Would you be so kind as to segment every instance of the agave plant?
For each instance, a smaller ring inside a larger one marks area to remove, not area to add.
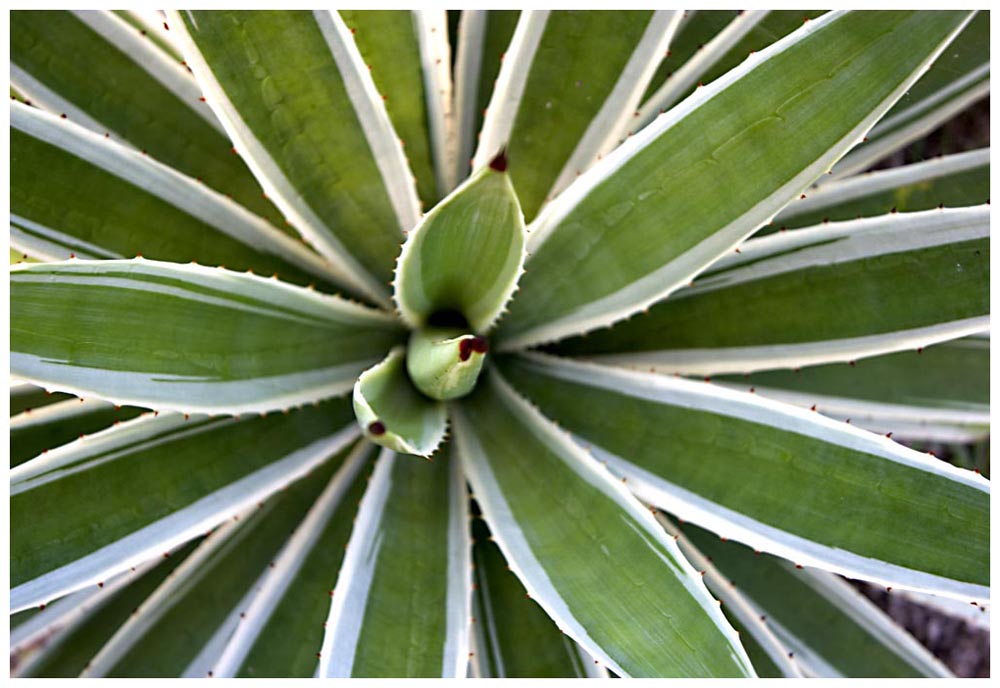
[[[948,670],[839,575],[986,612],[989,593],[989,481],[896,441],[959,442],[988,434],[988,150],[970,151],[859,175],[988,94],[988,17],[968,12],[463,12],[450,27],[446,12],[19,12],[12,13],[11,128],[11,358],[11,658],[16,675],[153,676],[676,676],[943,675]]]

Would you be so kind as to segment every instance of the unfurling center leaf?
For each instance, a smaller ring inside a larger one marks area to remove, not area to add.
[[[449,400],[464,396],[472,390],[480,373],[488,347],[488,341],[480,336],[463,333],[459,330],[444,328],[428,328],[415,331],[411,334],[406,362],[407,370],[415,386],[426,395],[434,399]]]
[[[431,211],[409,235],[396,266],[395,299],[404,320],[413,328],[425,327],[435,314],[448,311],[460,313],[475,334],[485,334],[499,317],[514,291],[525,260],[525,230],[523,214],[507,173],[505,155],[501,152],[491,163],[478,171]]]

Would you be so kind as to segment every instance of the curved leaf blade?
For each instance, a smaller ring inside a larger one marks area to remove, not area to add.
[[[827,221],[839,221],[886,214],[893,211],[909,212],[941,207],[963,207],[983,204],[989,201],[989,149],[979,149],[893,168],[889,168],[826,183],[807,191],[806,197],[793,202],[774,218],[773,222],[757,234],[765,234],[777,229],[790,229],[815,225]]]
[[[346,402],[325,403],[287,413],[241,420],[167,414],[135,419],[22,464],[11,471],[11,610],[25,609],[94,583],[164,552],[206,530],[308,472],[358,436]],[[136,485],[156,485],[137,496]]]
[[[522,11],[487,110],[473,168],[484,167],[501,149],[506,149],[511,160],[511,177],[529,221],[543,204],[618,142],[671,38],[678,18],[673,12],[629,11],[603,12],[597,11]]]
[[[475,586],[473,611],[474,651],[471,661],[475,678],[584,678],[597,676],[594,662],[577,644],[559,630],[558,626],[526,592],[523,586],[507,564],[502,553],[492,539],[484,520],[478,517],[473,523],[474,544],[473,553]]]
[[[699,551],[669,519],[654,509],[655,518],[668,534],[673,537],[683,555],[702,575],[709,590],[718,598],[724,614],[737,630],[758,675],[768,677],[777,676],[781,677],[800,678],[804,676],[802,668],[789,648],[766,624],[766,620],[741,590],[737,589],[733,581],[715,566],[712,559]]]
[[[924,136],[989,94],[989,13],[980,11],[974,16],[932,67],[900,100],[880,123],[872,129],[865,141],[835,166],[831,173],[834,179],[857,173]]]
[[[418,13],[405,10],[338,10],[357,45],[364,62],[370,67],[376,88],[385,96],[388,115],[402,141],[408,163],[417,179],[417,191],[423,205],[430,207],[444,194],[443,181],[435,172],[451,165],[451,161],[442,159],[445,131],[444,112],[433,112],[430,106],[439,93],[430,91],[429,75],[424,70],[423,52],[431,49],[418,24]],[[438,55],[428,61],[434,66],[434,59],[446,59],[448,55]],[[444,29],[435,25],[434,35]]]
[[[522,399],[492,369],[473,394],[451,409],[459,457],[476,499],[506,560],[532,596],[566,633],[595,658],[621,676],[733,676],[754,675],[744,651],[701,580],[645,509],[608,473]]]
[[[414,386],[406,372],[406,349],[397,346],[381,362],[366,370],[358,377],[353,389],[353,405],[358,424],[368,439],[394,451],[429,458],[442,442],[447,428],[447,412],[443,403],[423,396]]]
[[[184,562],[203,539],[199,538],[180,547],[167,558],[162,557],[136,566],[134,571],[126,571],[113,581],[109,580],[92,600],[94,607],[77,612],[76,618],[49,638],[43,649],[28,657],[17,668],[16,676],[47,678],[75,678],[86,669],[93,657],[124,623],[135,614],[138,608],[160,584]]]
[[[506,159],[501,153],[492,163],[475,174],[433,209],[409,235],[397,262],[395,286],[395,299],[403,319],[414,328],[423,327],[437,312],[458,311],[466,319],[474,332],[485,333],[499,317],[514,292],[524,264],[526,241],[523,214],[506,169]]]
[[[169,53],[164,45],[156,45],[164,29],[141,24],[127,14],[104,11],[22,11],[11,12],[11,79],[33,104],[91,129],[97,134],[131,146],[222,193],[279,228],[285,229],[280,212],[268,201],[242,160],[229,152],[232,144],[201,95],[197,84],[178,56]]]
[[[72,395],[59,392],[49,392],[42,388],[25,381],[15,381],[12,377],[9,391],[10,417],[19,414],[73,398]]]
[[[989,206],[925,211],[823,225],[748,241],[717,263],[691,285],[633,319],[597,333],[558,344],[555,349],[564,354],[584,356],[600,362],[655,369],[661,372],[708,375],[841,362],[923,346],[981,331],[989,326]]]
[[[521,281],[521,295],[500,327],[501,349],[520,348],[609,325],[663,299],[766,222],[848,151],[929,65],[968,19],[968,13],[832,13],[811,21],[702,89],[633,137],[587,173],[544,212],[529,228],[529,271]]]
[[[266,580],[245,611],[245,617],[227,644],[216,665],[215,675],[250,677],[314,677],[318,666],[317,653],[322,644],[326,607],[314,602],[328,596],[333,589],[353,525],[353,519],[371,473],[372,444],[361,443],[347,458],[274,561],[274,574]]]
[[[470,537],[468,531],[468,494],[456,460],[445,452],[432,463],[420,463],[383,449],[362,502],[333,595],[318,671],[319,677],[465,677],[468,658],[471,585]]]
[[[229,675],[228,667],[220,666],[224,650],[234,635],[247,624],[248,612],[263,588],[284,573],[276,568],[277,559],[289,540],[289,534],[301,528],[304,519],[338,469],[345,464],[349,452],[346,448],[308,473],[211,533],[186,562],[140,606],[138,613],[122,626],[94,658],[83,677],[180,677],[199,678]]]
[[[825,415],[883,434],[890,431],[899,441],[946,439],[956,433],[984,434],[989,432],[989,341],[976,337],[966,337],[920,349],[864,359],[853,364],[833,364],[789,370],[762,371],[743,376],[723,376],[712,379],[730,387],[805,408],[812,408]]]
[[[85,396],[95,395],[115,402],[169,410],[237,413],[275,410],[340,394],[352,388],[356,375],[403,336],[392,316],[347,301],[265,278],[197,266],[137,260],[133,261],[72,261],[11,268],[12,321],[11,338],[11,372],[39,384]]]
[[[792,644],[797,659],[813,676],[832,677],[949,677],[954,675],[925,648],[859,592],[837,576],[815,569],[798,569],[788,562],[768,555],[756,555],[747,548],[734,543],[726,543],[713,534],[687,524],[682,530],[692,543],[708,557],[765,618],[763,622]]]
[[[334,11],[265,12],[197,11],[169,14],[184,53],[214,111],[269,196],[310,243],[336,267],[340,280],[383,304],[402,232],[414,226],[420,215],[414,182],[381,97],[343,20]],[[248,55],[255,69],[246,69]]]
[[[118,407],[110,403],[95,399],[70,399],[10,417],[10,464],[12,468],[44,452],[140,415],[144,409],[132,407]]]
[[[723,536],[802,564],[897,587],[935,592],[967,601],[989,596],[989,482],[972,472],[959,469],[881,437],[807,411],[715,385],[535,355],[503,361],[504,373],[546,413],[579,438],[644,500]]]
[[[457,40],[455,68],[456,168],[455,178],[460,181],[469,175],[476,143],[476,136],[481,130],[484,114],[490,101],[503,58],[512,38],[520,13],[516,10],[462,10],[457,29]]]
[[[242,270],[253,269],[264,274],[280,273],[283,277],[304,284],[330,275],[324,259],[225,196],[137,151],[53,115],[19,103],[11,103],[11,242],[28,253],[50,260],[77,258],[110,259],[144,255],[149,258],[182,262],[195,261]]]

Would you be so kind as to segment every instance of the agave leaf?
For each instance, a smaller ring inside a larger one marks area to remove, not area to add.
[[[396,131],[402,139],[407,160],[417,179],[417,190],[424,206],[430,207],[449,190],[454,163],[450,158],[450,110],[451,92],[450,57],[444,12],[385,10],[339,10],[340,14],[352,34],[364,61],[370,68],[376,87],[386,98],[386,109]]]
[[[170,12],[168,22],[176,28],[179,43],[208,100],[236,146],[268,194],[300,233],[335,267],[341,280],[373,299],[386,304],[392,265],[403,232],[417,223],[420,205],[400,140],[393,129],[383,101],[346,25],[335,11],[256,12],[218,11]]]
[[[802,668],[789,647],[765,622],[757,608],[729,578],[715,566],[711,558],[702,554],[664,514],[654,511],[655,518],[668,534],[673,537],[686,560],[700,572],[712,594],[718,597],[724,613],[740,634],[740,638],[760,676],[762,667],[769,675],[783,677],[800,678],[804,676]],[[748,641],[752,641],[752,650]]]
[[[862,172],[887,156],[926,136],[968,108],[989,96],[990,89],[988,65],[984,69],[980,70],[956,83],[955,88],[947,91],[939,104],[935,103],[933,108],[894,128],[871,139],[837,163],[831,171],[828,179],[833,181]]]
[[[166,414],[141,417],[50,452],[11,470],[11,611],[17,611],[99,582],[140,562],[160,555],[302,476],[358,436],[350,417],[350,405],[338,400],[287,413],[244,419]],[[71,528],[66,524],[87,524],[86,528]],[[155,485],[157,489],[143,490],[143,485]]]
[[[838,420],[849,420],[852,424],[881,433],[891,432],[897,440],[950,440],[954,437],[973,438],[989,431],[989,341],[976,337],[966,337],[917,350],[863,359],[852,365],[832,364],[789,370],[762,371],[745,376],[721,376],[712,379],[735,389],[754,392],[764,397],[815,410]]]
[[[641,128],[681,100],[712,66],[733,50],[747,35],[771,13],[766,10],[752,10],[738,12],[730,22],[708,40],[699,44],[697,50],[686,60],[675,60],[671,65],[680,65],[675,71],[668,68],[661,84],[642,104],[634,123],[636,129]],[[689,23],[684,34],[696,33],[701,37],[700,31]],[[769,42],[773,42],[775,34],[771,34]],[[785,35],[788,31],[777,34],[779,36]],[[722,11],[714,14],[730,14]],[[745,52],[740,57],[740,62],[745,56]],[[703,79],[708,82],[714,79]],[[672,53],[667,59],[673,57]]]
[[[867,356],[915,348],[983,330],[989,325],[989,206],[899,214],[824,225],[751,240],[710,268],[695,282],[631,321],[557,345],[558,352],[585,356],[603,362],[688,374],[708,375],[851,361]]]
[[[455,65],[455,136],[456,140],[455,179],[462,180],[469,175],[477,137],[482,127],[483,115],[489,103],[505,52],[513,35],[520,13],[516,10],[462,10],[457,28],[457,41]]]
[[[414,386],[406,372],[406,349],[397,346],[380,362],[362,373],[354,385],[353,402],[357,422],[367,437],[377,444],[405,454],[430,457],[442,442],[447,429],[447,413],[443,403],[426,398]]]
[[[464,677],[468,663],[471,581],[468,493],[456,460],[445,451],[432,463],[421,463],[383,449],[363,500],[334,591],[320,658],[319,677]]]
[[[669,53],[659,67],[642,101],[643,105],[640,109],[640,120],[650,109],[649,102],[655,92],[663,89],[668,80],[673,80],[681,71],[693,73],[694,79],[702,83],[709,83],[740,64],[751,53],[761,49],[799,28],[805,20],[813,19],[823,14],[824,10],[780,10],[767,12],[720,10],[684,10],[685,17],[671,45]],[[689,95],[695,85],[694,81],[689,80],[689,86],[686,94],[682,91],[681,96]]]
[[[969,13],[832,13],[811,21],[702,89],[615,150],[556,200],[529,228],[529,269],[520,283],[522,291],[499,330],[501,348],[511,349],[549,341],[616,322],[667,296],[767,221],[841,157],[915,81],[968,19]],[[762,149],[762,140],[774,143]]]
[[[302,527],[304,519],[336,472],[346,461],[344,449],[338,457],[326,462],[295,482],[212,533],[186,562],[140,606],[139,613],[130,618],[101,649],[82,676],[89,677],[210,677],[231,675],[231,666],[220,667],[222,656],[233,635],[249,623],[247,613],[267,585],[285,574],[277,569],[277,558],[288,541],[290,533]]]
[[[560,631],[553,620],[531,599],[494,542],[484,521],[478,517],[473,524],[474,545],[473,552],[475,589],[473,603],[474,653],[470,660],[475,678],[570,678],[607,677],[606,673],[572,640]]]
[[[989,94],[989,12],[978,12],[955,39],[947,51],[868,135],[868,140],[837,164],[832,171],[832,178],[836,179],[862,171],[884,157],[899,150],[931,132],[959,113]]]
[[[163,14],[157,10],[114,10],[113,13],[130,25],[142,36],[151,41],[177,63],[183,63],[183,56],[173,40],[168,27],[163,20]]]
[[[401,338],[402,333],[391,316],[338,298],[256,276],[197,266],[138,260],[130,261],[75,261],[11,267],[11,372],[36,383],[85,396],[96,395],[118,403],[173,410],[231,413],[270,411],[343,393],[350,389],[358,373]]]
[[[414,385],[425,395],[433,399],[446,400],[459,398],[469,393],[474,387],[482,368],[489,345],[485,338],[471,335],[456,329],[442,328],[429,328],[413,332],[409,340],[406,361],[407,372]]]
[[[366,477],[370,476],[372,445],[363,442],[348,457],[274,560],[273,574],[267,578],[246,608],[245,615],[216,662],[214,676],[238,675],[244,677],[313,677],[318,667],[317,653],[323,641],[322,625],[328,608],[315,600],[327,599],[334,586],[352,528],[354,515],[366,487]]]
[[[69,399],[19,414],[10,418],[10,466],[14,467],[46,451],[139,415],[144,409],[132,407],[117,407],[110,403],[95,399]]]
[[[487,110],[473,168],[485,167],[503,148],[509,152],[513,182],[527,218],[531,220],[546,201],[559,192],[624,136],[645,89],[666,49],[681,14],[674,11],[552,11],[522,11]]]
[[[508,563],[529,593],[568,636],[619,676],[738,676],[754,674],[744,651],[699,577],[649,514],[617,480],[521,398],[492,368],[473,394],[451,408],[458,455],[485,518]]]
[[[515,289],[525,258],[525,233],[523,216],[506,169],[506,160],[502,153],[489,166],[478,171],[431,211],[409,235],[398,260],[395,284],[395,299],[403,319],[414,328],[425,327],[433,314],[444,311],[459,311],[475,333],[485,333],[499,317]]]
[[[939,207],[961,207],[981,204],[989,201],[989,149],[985,148],[932,159],[908,165],[871,172],[826,183],[807,192],[805,197],[794,201],[775,217],[772,223],[757,234],[765,234],[779,228],[783,229],[804,227],[827,221],[838,221],[880,215],[892,211],[905,212],[923,210]]]
[[[982,477],[904,447],[890,440],[802,409],[706,383],[573,362],[537,355],[504,361],[503,369],[515,385],[619,475],[640,498],[721,535],[802,564],[897,587],[929,591],[967,601],[988,598],[988,537],[989,483]]]
[[[85,127],[99,135],[130,146],[232,198],[256,216],[262,216],[277,227],[284,227],[279,211],[263,196],[259,186],[240,158],[230,153],[231,143],[203,98],[197,83],[175,55],[164,51],[164,44],[156,45],[164,28],[129,24],[127,14],[104,11],[18,11],[11,14],[11,79],[25,100]]]
[[[36,409],[62,401],[73,398],[72,395],[58,392],[49,392],[42,388],[27,382],[11,379],[9,398],[10,404],[10,415],[12,416]]]
[[[792,648],[796,659],[810,675],[824,677],[949,677],[953,675],[940,661],[881,610],[841,578],[817,569],[798,569],[788,562],[768,555],[755,555],[751,550],[736,543],[727,543],[707,531],[687,524],[683,533],[723,574],[750,603],[765,623]]]
[[[106,641],[130,618],[136,613],[139,607],[159,585],[187,559],[202,539],[198,539],[178,547],[168,558],[160,557],[140,564],[105,583],[103,588],[94,587],[99,593],[81,604],[84,608],[66,610],[66,624],[46,639],[44,646],[33,654],[18,660],[18,666],[13,668],[12,674],[20,677],[75,678],[81,673]],[[50,606],[56,608],[59,602]]]
[[[11,241],[14,246],[46,260],[64,260],[70,257],[101,259],[131,257],[140,253],[149,258],[183,262],[194,261],[269,274],[276,273],[302,284],[331,275],[325,261],[298,242],[218,192],[134,150],[52,115],[19,103],[11,103]]]
[[[26,610],[11,617],[10,653],[13,677],[32,673],[32,667],[37,667],[44,661],[51,661],[54,648],[77,627],[87,622],[90,617],[118,593],[159,564],[163,560],[152,559],[111,578],[100,587],[94,586],[79,590],[39,609]],[[32,615],[22,622],[19,617]]]

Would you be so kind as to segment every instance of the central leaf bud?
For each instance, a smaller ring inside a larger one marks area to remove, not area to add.
[[[428,327],[412,331],[406,353],[406,367],[411,380],[418,390],[430,398],[441,400],[457,399],[472,391],[480,374],[489,347],[488,342],[484,337],[465,332],[458,328]]]

